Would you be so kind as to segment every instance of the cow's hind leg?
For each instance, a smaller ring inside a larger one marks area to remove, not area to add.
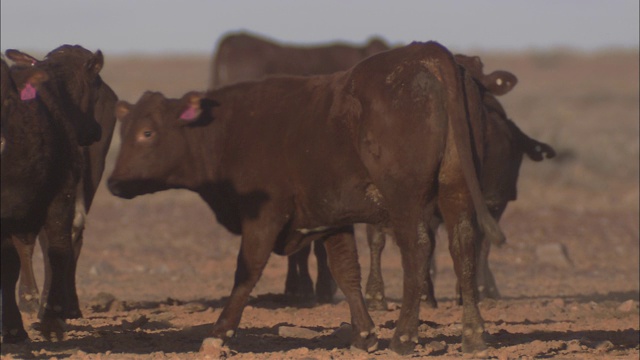
[[[435,235],[440,222],[438,221],[432,221],[431,225],[427,227],[427,234],[429,241],[428,247],[428,251],[430,255],[428,259],[428,270],[426,273],[423,288],[422,300],[426,303],[428,307],[433,308],[437,308],[437,302],[435,295],[433,281],[435,279],[436,273],[435,260],[434,256],[436,239]]]
[[[367,304],[369,310],[379,310],[384,311],[388,310],[384,289],[384,282],[381,270],[381,256],[385,246],[386,240],[386,236],[382,230],[377,226],[366,224],[366,234],[370,252],[370,269],[366,285],[365,297]]]
[[[33,270],[33,265],[32,261],[35,244],[35,235],[29,234],[23,237],[12,237],[13,243],[20,257],[20,273],[18,291],[19,302],[18,302],[20,310],[26,313],[36,314],[40,306],[40,296]]]
[[[325,245],[329,259],[329,265],[332,273],[339,287],[345,295],[350,308],[351,316],[352,330],[351,346],[370,352],[377,350],[378,342],[374,329],[374,324],[367,311],[361,289],[361,276],[354,234],[353,233],[353,226],[348,226],[343,231],[333,235],[325,241]]]
[[[319,303],[330,303],[333,301],[333,297],[337,291],[337,285],[330,271],[327,260],[327,254],[324,243],[324,240],[316,240],[313,244],[315,254],[317,262],[317,271],[316,294],[316,298]]]
[[[469,197],[461,196],[465,191],[443,183],[440,189],[439,206],[447,228],[449,239],[449,247],[458,281],[463,308],[463,320],[462,351],[469,353],[486,349],[483,337],[484,330],[483,321],[478,308],[478,292],[476,278],[477,265],[476,260],[476,247],[479,236],[479,232],[475,217],[469,215],[474,213],[472,202]]]
[[[313,303],[314,299],[313,283],[308,268],[308,261],[310,254],[311,248],[310,244],[294,254],[288,256],[288,270],[285,285],[285,295],[294,302],[297,303],[308,304]]]
[[[1,265],[2,309],[2,341],[5,343],[17,343],[27,340],[28,336],[24,328],[20,312],[16,300],[15,289],[20,270],[20,260],[17,252],[11,241],[3,236],[1,252]]]
[[[418,341],[418,332],[420,299],[423,291],[424,281],[428,271],[427,266],[430,256],[430,250],[431,246],[426,225],[430,216],[415,218],[411,222],[411,216],[407,215],[396,221],[392,221],[397,242],[401,252],[403,271],[403,299],[400,313],[395,332],[390,345],[391,349],[400,354],[407,354],[413,351]],[[417,210],[412,214],[424,214],[421,210]]]

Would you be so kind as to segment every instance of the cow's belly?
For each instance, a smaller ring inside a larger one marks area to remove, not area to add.
[[[310,193],[296,195],[296,215],[295,228],[302,233],[311,233],[324,231],[357,223],[380,223],[386,219],[386,212],[384,208],[384,202],[378,190],[371,182],[352,179],[332,186],[318,186]]]

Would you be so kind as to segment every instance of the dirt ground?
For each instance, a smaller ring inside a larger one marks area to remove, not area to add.
[[[638,51],[634,50],[585,54],[562,51],[509,54],[481,54],[488,71],[500,68],[514,72],[521,81],[513,92],[500,98],[509,115],[530,135],[555,147],[559,155],[555,160],[537,163],[525,159],[519,184],[519,199],[510,205],[501,222],[509,243],[491,252],[490,263],[503,298],[484,301],[479,305],[485,322],[489,350],[474,357],[500,359],[556,358],[561,359],[638,359],[640,355],[640,265],[638,189],[639,134]],[[76,281],[85,318],[69,321],[65,341],[48,343],[33,329],[28,331],[32,342],[16,345],[2,344],[2,359],[193,359],[216,358],[198,350],[230,293],[240,240],[218,225],[209,210],[196,195],[185,191],[170,191],[128,200],[115,199],[102,184],[90,213]],[[401,305],[402,273],[397,247],[389,243],[383,256],[383,272],[390,304],[389,311],[371,312],[379,335],[379,350],[369,354],[349,349],[345,336],[351,315],[340,291],[331,305],[302,306],[289,303],[282,297],[287,259],[273,255],[246,308],[237,335],[227,345],[225,356],[232,359],[402,359],[388,348]],[[189,90],[207,88],[209,56],[110,58],[107,53],[103,77],[123,99],[134,103],[144,90],[159,90],[176,97]],[[439,308],[421,307],[420,339],[414,354],[403,358],[473,358],[460,352],[461,308],[454,301],[455,278],[444,232],[439,234],[436,252],[437,273],[435,288]],[[368,251],[361,226],[357,226],[358,244],[364,284],[369,270]],[[117,136],[109,156],[111,167],[119,144]],[[37,273],[42,274],[41,254],[36,254]],[[34,316],[23,314],[27,327],[35,322]]]

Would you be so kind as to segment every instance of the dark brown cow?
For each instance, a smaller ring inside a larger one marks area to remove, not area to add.
[[[360,284],[360,269],[353,236],[346,236],[354,223],[386,224],[393,228],[402,254],[404,274],[403,304],[390,348],[399,353],[410,353],[418,339],[420,293],[431,253],[427,227],[439,207],[450,236],[450,247],[464,302],[462,348],[466,352],[484,349],[483,322],[477,304],[475,244],[482,231],[487,239],[500,243],[505,239],[483,200],[474,166],[481,167],[482,148],[472,146],[471,136],[481,136],[484,110],[476,83],[459,68],[449,50],[436,43],[416,43],[369,57],[348,71],[312,77],[275,77],[259,82],[243,83],[208,92],[203,99],[199,93],[189,93],[181,99],[166,99],[162,94],[146,92],[135,106],[118,103],[122,143],[117,163],[108,183],[111,193],[124,198],[175,188],[184,188],[197,192],[215,213],[219,222],[232,232],[242,235],[234,286],[227,304],[212,329],[213,343],[223,344],[237,329],[245,305],[268,260],[271,250],[288,256],[322,236],[333,235],[325,243],[332,272],[351,309],[352,346],[369,351],[377,349],[377,339],[363,299]]]
[[[213,62],[211,88],[215,88],[249,80],[257,80],[270,75],[312,75],[329,74],[347,69],[369,56],[390,49],[381,39],[373,38],[364,46],[357,46],[341,43],[336,43],[312,46],[292,45],[284,45],[252,34],[240,32],[226,35],[220,42],[215,53]],[[298,302],[312,302],[314,298],[313,283],[308,270],[308,261],[311,245],[288,258],[288,269],[285,284],[285,294],[293,298]],[[321,240],[314,244],[314,252],[318,260],[317,265],[318,280],[316,284],[315,299],[321,303],[331,302],[337,289],[326,262],[326,252]]]
[[[79,256],[83,241],[83,233],[85,221],[102,176],[104,170],[106,156],[111,142],[116,120],[114,110],[117,100],[117,96],[109,86],[98,75],[96,79],[97,95],[93,101],[94,116],[101,128],[102,135],[100,140],[89,146],[81,146],[82,163],[81,178],[78,183],[76,198],[76,207],[73,225],[72,238],[76,263]],[[31,239],[26,241],[21,241],[18,246],[21,260],[21,270],[19,290],[19,304],[22,311],[35,312],[39,307],[39,300],[40,296],[33,271],[32,258],[35,242]],[[21,54],[26,60],[40,67],[52,66],[51,63],[57,63],[64,66],[64,62],[69,62],[70,69],[73,70],[74,63],[88,61],[95,54],[79,46],[62,46],[49,53],[43,62],[25,54]],[[67,315],[70,319],[82,316],[76,303]],[[49,273],[50,267],[46,266],[44,290],[49,288],[51,278]],[[46,233],[43,232],[38,236],[44,250],[47,246]],[[48,263],[48,258],[44,255],[45,263]]]
[[[548,145],[537,141],[524,134],[507,116],[503,108],[494,95],[503,95],[510,91],[517,83],[517,78],[512,74],[505,71],[495,71],[487,75],[483,74],[481,58],[462,55],[456,55],[455,60],[467,70],[478,84],[483,94],[483,102],[488,115],[484,131],[484,157],[482,173],[480,177],[485,201],[494,218],[498,221],[506,208],[508,203],[517,199],[517,180],[522,159],[525,153],[534,161],[555,157],[555,151]],[[376,225],[367,225],[367,238],[370,248],[371,265],[365,295],[369,309],[380,310],[387,309],[381,270],[381,254],[385,244],[385,237],[390,231]],[[491,243],[482,240],[478,255],[477,283],[480,297],[496,298],[500,296],[492,273],[488,265],[488,257]],[[437,306],[433,290],[432,278],[428,273],[425,281],[424,296],[427,303],[433,307]],[[434,219],[429,230],[433,239],[442,220],[438,214]]]
[[[19,257],[10,239],[12,222],[28,217],[39,198],[37,189],[44,189],[49,175],[52,171],[55,130],[42,103],[37,98],[37,92],[43,82],[48,78],[44,71],[33,69],[24,73],[24,83],[20,84],[21,90],[16,87],[7,64],[3,58],[1,62],[1,113],[2,135],[1,176],[1,216],[2,220],[1,251],[2,324],[3,343],[19,342],[28,339],[16,301],[15,288],[19,273]],[[29,159],[29,166],[24,168],[22,163],[25,158]],[[13,169],[21,169],[20,173]]]
[[[226,35],[219,43],[214,55],[212,69],[211,88],[216,88],[243,81],[260,79],[268,75],[284,74],[299,75],[311,75],[328,74],[347,69],[369,56],[389,49],[388,45],[383,41],[377,38],[370,39],[367,44],[361,47],[343,43],[336,43],[312,46],[286,45],[248,33],[240,32]]]
[[[7,143],[2,154],[2,204],[23,202],[20,188],[29,187],[23,191],[37,194],[27,213],[20,217],[3,213],[2,219],[3,265],[3,282],[6,272],[8,288],[14,289],[19,272],[19,264],[14,247],[21,251],[27,245],[32,248],[37,233],[41,232],[48,237],[44,255],[48,260],[49,285],[42,294],[46,301],[41,306],[39,314],[42,324],[41,330],[48,339],[53,331],[61,339],[63,334],[63,319],[74,316],[79,307],[75,287],[75,264],[71,236],[75,207],[76,191],[82,168],[80,145],[89,145],[100,139],[100,127],[94,119],[94,107],[98,84],[98,74],[104,63],[100,51],[83,60],[73,56],[78,47],[64,46],[53,51],[43,63],[37,62],[30,56],[15,50],[7,50],[7,57],[17,63],[10,71],[17,84],[27,84],[28,75],[34,70],[44,71],[49,80],[42,85],[33,101],[43,108],[44,115],[53,129],[52,133],[44,133],[36,126],[19,125],[21,119],[30,113],[19,113],[9,118],[14,128],[22,130],[10,131],[11,127],[5,127]],[[45,183],[40,187],[32,185],[28,172],[38,166],[29,156],[29,152],[43,153],[50,157]],[[12,323],[5,333],[7,341],[20,341],[27,335]],[[19,142],[19,134],[24,137]],[[14,246],[9,246],[10,238]],[[5,262],[5,251],[8,255]]]

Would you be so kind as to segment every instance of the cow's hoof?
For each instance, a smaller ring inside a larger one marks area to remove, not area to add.
[[[18,305],[21,312],[25,313],[34,314],[38,312],[40,307],[39,298],[31,294],[20,294]]]
[[[332,278],[330,281],[318,281],[316,285],[316,298],[319,303],[324,304],[333,302],[333,297],[337,291],[337,287],[335,282]]]
[[[366,352],[370,353],[378,350],[378,340],[376,334],[372,331],[363,331],[358,334],[354,334],[352,343],[351,347],[366,351]]]
[[[480,299],[492,299],[496,300],[501,298],[501,296],[497,288],[495,287],[487,287],[489,288],[484,288],[483,291],[479,292],[479,295]]]
[[[390,349],[395,352],[401,355],[405,355],[410,354],[415,351],[415,347],[418,341],[417,337],[411,340],[408,335],[397,336],[399,335],[394,335],[390,344]]]
[[[483,351],[487,349],[483,336],[484,332],[481,326],[475,330],[471,329],[467,329],[463,330],[462,345],[462,352],[467,353],[475,353]]]
[[[64,331],[65,323],[63,319],[56,317],[51,317],[45,316],[40,323],[39,330],[44,338],[51,342],[52,338],[52,334],[55,334],[57,340],[62,341],[64,337]]]
[[[67,311],[65,315],[65,319],[79,319],[83,317],[82,313],[80,309],[76,308],[77,309],[71,309]]]
[[[224,345],[224,340],[219,338],[212,337],[204,339],[199,351],[203,354],[216,359],[223,359],[227,357],[229,353],[229,348]]]
[[[27,332],[23,329],[3,329],[2,334],[2,342],[9,344],[16,344],[25,342],[29,340]]]
[[[321,304],[330,304],[333,300],[333,295],[335,295],[338,290],[338,287],[333,279],[333,278],[320,280],[322,279],[318,278],[318,282],[316,284],[316,300]]]
[[[437,302],[435,299],[429,296],[423,295],[421,298],[421,299],[428,308],[435,309],[438,307]]]

